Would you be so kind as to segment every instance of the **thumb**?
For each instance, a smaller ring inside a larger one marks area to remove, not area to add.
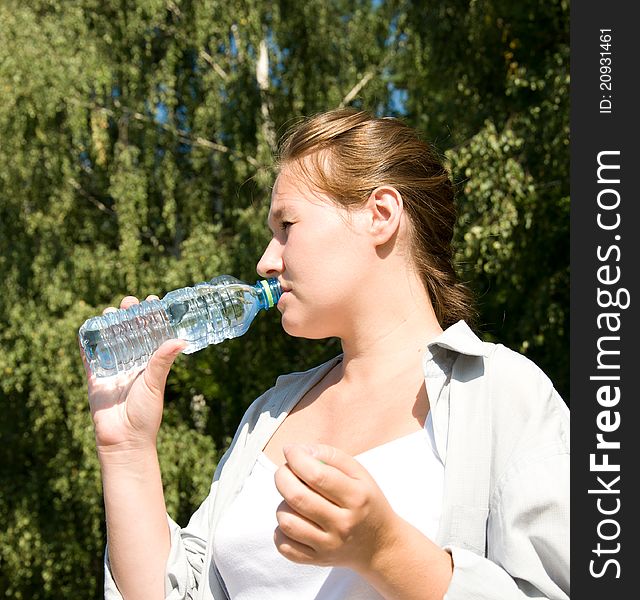
[[[363,479],[366,475],[367,471],[355,458],[343,451],[335,447],[324,444],[301,444],[288,446],[283,449],[288,462],[291,453],[297,450],[310,455],[321,462],[337,469],[346,475],[354,479]]]
[[[188,345],[186,341],[178,339],[173,339],[164,342],[153,354],[146,367],[143,375],[146,386],[154,393],[159,394],[163,393],[169,371],[173,363],[177,357]]]

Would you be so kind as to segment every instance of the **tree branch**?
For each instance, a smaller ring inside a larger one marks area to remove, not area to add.
[[[79,193],[88,200],[102,212],[111,216],[115,216],[115,212],[99,200],[97,199],[83,188],[80,183],[73,178],[69,178],[68,180],[71,186]]]
[[[371,71],[368,71],[360,80],[346,95],[339,104],[339,108],[344,108],[350,101],[354,99],[357,95],[368,83],[372,79],[379,67]]]
[[[238,152],[222,144],[217,143],[200,136],[193,136],[188,131],[176,128],[164,123],[160,123],[151,117],[138,112],[126,106],[121,105],[120,102],[114,102],[115,106],[124,114],[119,114],[112,109],[107,108],[96,103],[83,103],[75,99],[68,98],[68,101],[91,110],[102,110],[108,115],[118,120],[132,118],[138,121],[152,124],[177,137],[181,142],[202,147],[219,152],[226,153],[245,161],[255,168],[260,168],[258,161],[254,158]]]
[[[228,79],[228,75],[217,63],[210,54],[205,51],[206,50],[201,50],[199,54],[213,69],[222,79],[226,81]]]

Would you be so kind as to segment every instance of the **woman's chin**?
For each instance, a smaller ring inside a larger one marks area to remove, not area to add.
[[[306,321],[301,321],[290,318],[284,312],[281,323],[284,330],[289,336],[310,339],[323,339],[331,336],[322,331],[317,325]]]

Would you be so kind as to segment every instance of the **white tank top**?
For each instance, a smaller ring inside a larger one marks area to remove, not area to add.
[[[273,541],[273,534],[277,526],[276,509],[283,499],[275,487],[274,476],[277,466],[262,453],[238,495],[221,518],[215,536],[213,558],[232,600],[369,600],[383,598],[362,578],[348,568],[302,565],[289,561],[278,552]],[[436,537],[442,506],[444,467],[435,450],[432,421],[429,413],[423,429],[371,449],[355,457],[369,472],[380,487],[395,512],[431,539]]]

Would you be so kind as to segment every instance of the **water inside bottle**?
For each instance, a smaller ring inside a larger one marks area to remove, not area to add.
[[[153,353],[164,341],[175,338],[189,342],[183,352],[189,354],[226,339],[244,335],[257,313],[262,307],[266,308],[260,286],[250,286],[227,276],[222,276],[209,282],[205,282],[170,292],[161,300],[144,301],[125,310],[110,312],[104,315],[87,320],[78,333],[93,372],[100,376],[111,375],[145,365]]]

